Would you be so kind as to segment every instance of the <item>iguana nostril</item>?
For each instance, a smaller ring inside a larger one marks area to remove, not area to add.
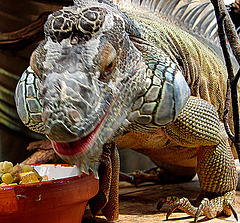
[[[68,112],[68,114],[70,121],[74,124],[78,122],[80,122],[81,118],[79,112],[78,111],[74,109],[70,109]]]

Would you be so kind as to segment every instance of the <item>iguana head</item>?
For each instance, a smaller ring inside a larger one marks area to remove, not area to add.
[[[25,72],[32,72],[31,68],[39,80],[39,89],[42,107],[42,118],[45,128],[44,134],[51,140],[57,153],[65,160],[72,163],[83,163],[83,170],[96,169],[101,152],[101,148],[104,143],[110,140],[121,126],[128,124],[126,118],[134,100],[144,84],[145,66],[140,53],[135,47],[130,40],[127,31],[129,24],[127,24],[127,17],[119,11],[116,7],[106,3],[96,2],[90,2],[89,4],[66,7],[50,15],[44,27],[45,39],[37,48],[32,55],[30,63],[31,69],[30,68]]]

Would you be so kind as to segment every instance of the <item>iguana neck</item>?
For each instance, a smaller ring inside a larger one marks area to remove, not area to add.
[[[139,28],[141,35],[136,38],[132,38],[135,46],[139,45],[143,49],[139,51],[147,53],[152,51],[151,46],[156,48],[163,55],[170,58],[179,68],[188,84],[191,90],[191,95],[204,99],[213,104],[219,113],[220,119],[221,121],[224,108],[224,103],[219,103],[219,101],[223,102],[225,97],[226,89],[226,76],[224,76],[226,69],[220,57],[208,46],[187,32],[184,31],[174,25],[160,19],[151,21],[145,16],[140,17],[139,15],[132,16]],[[214,94],[209,94],[209,90],[210,88],[222,89],[218,95]],[[212,84],[216,82],[216,79],[219,79],[218,86],[213,87]],[[213,73],[215,72],[220,75],[216,77]],[[148,43],[147,48],[145,43]],[[206,89],[199,89],[202,88]]]
[[[170,57],[160,49],[159,49],[152,44],[145,41],[144,39],[135,37],[130,37],[135,46],[141,53],[146,65],[146,72],[145,85],[132,106],[132,111],[127,118],[131,125],[129,126],[130,130],[145,132],[151,131],[162,126],[172,123],[176,118],[190,95],[190,90],[178,65],[172,61]]]

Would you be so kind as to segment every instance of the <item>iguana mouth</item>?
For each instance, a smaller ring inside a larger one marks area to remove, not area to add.
[[[100,125],[99,123],[98,126],[88,135],[84,137],[83,138],[73,142],[60,143],[56,142],[52,142],[53,145],[56,152],[60,155],[69,156],[67,155],[73,156],[80,153],[85,153],[91,146],[97,134],[97,130],[99,129]]]
[[[111,106],[111,104],[108,110],[102,119],[97,125],[93,131],[86,136],[75,141],[69,142],[58,142],[52,141],[52,144],[55,150],[59,155],[70,156],[74,156],[82,154],[84,154],[91,148],[94,143],[96,138],[99,134],[99,133],[102,128],[107,115]]]
[[[78,140],[72,142],[60,143],[52,141],[53,146],[56,152],[60,155],[69,156],[73,156],[77,154],[82,154],[87,152],[91,147],[95,140],[96,136],[97,136],[105,116],[104,117],[101,121],[91,133],[84,137]]]

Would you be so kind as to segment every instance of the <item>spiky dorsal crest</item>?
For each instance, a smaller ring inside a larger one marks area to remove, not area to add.
[[[137,7],[142,7],[147,9],[153,12],[162,14],[160,16],[164,16],[173,21],[177,21],[181,25],[183,29],[190,30],[194,34],[198,35],[200,34],[204,36],[212,41],[218,41],[217,24],[213,7],[210,2],[204,2],[188,0],[189,1],[175,0],[123,0],[123,2],[127,2],[125,6],[130,3],[131,5],[135,5]]]

